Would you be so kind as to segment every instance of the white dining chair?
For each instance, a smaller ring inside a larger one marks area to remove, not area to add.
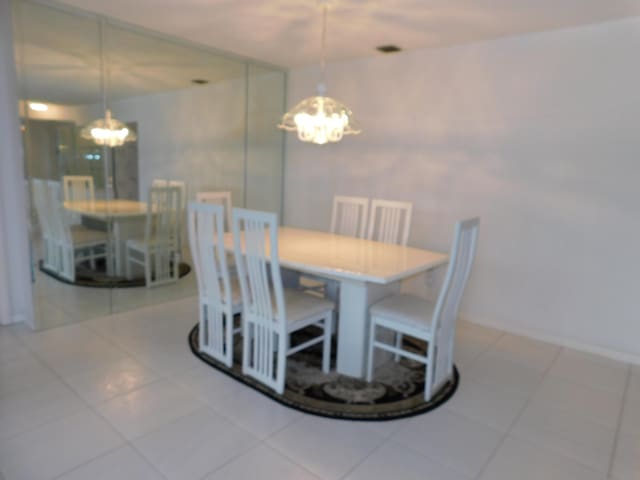
[[[368,228],[367,239],[381,242],[406,246],[408,241],[411,222],[412,210],[412,204],[409,202],[404,202],[375,199],[371,203],[370,216],[368,224]]]
[[[241,332],[241,328],[234,328],[234,316],[242,311],[241,291],[237,281],[231,282],[224,245],[224,209],[222,205],[193,202],[188,205],[188,221],[189,239],[193,262],[197,280],[199,297],[199,350],[230,367],[233,362],[233,335]]]
[[[91,201],[95,200],[94,180],[92,176],[68,175],[64,175],[62,180],[63,186],[63,197],[64,201]],[[81,223],[81,216],[78,214],[70,212],[66,212],[65,216],[68,223],[76,225]]]
[[[415,295],[406,294],[392,295],[370,307],[370,324],[368,350],[367,381],[372,381],[374,366],[374,348],[394,353],[396,362],[400,356],[425,364],[425,386],[424,399],[429,402],[434,393],[452,377],[453,370],[455,328],[459,306],[475,255],[479,225],[479,218],[474,218],[458,222],[455,229],[455,235],[446,276],[435,304]],[[403,348],[403,336],[413,337],[427,342],[426,353],[422,355]],[[376,337],[378,327],[395,332],[395,344],[386,343]]]
[[[331,219],[330,222],[330,233],[358,238],[364,238],[366,233],[366,225],[368,217],[369,199],[365,197],[356,197],[336,195],[333,199]],[[318,276],[306,274],[300,277],[300,285],[303,290],[311,292],[316,292],[325,294],[334,301],[338,301],[338,292],[339,286],[338,282]]]
[[[51,181],[33,180],[35,205],[43,237],[43,265],[63,278],[71,282],[75,282],[76,263],[89,260],[91,268],[95,268],[95,259],[108,257],[108,241],[106,232],[89,229],[82,226],[70,226],[64,217],[66,213],[61,203],[61,187],[59,182]]]
[[[358,197],[342,196],[336,195],[333,199],[333,203],[330,228],[330,232],[336,234],[359,238],[364,238],[366,233],[366,227],[369,204],[369,199],[365,197]]]
[[[235,208],[232,215],[232,226],[234,242],[234,250],[242,294],[243,312],[243,373],[254,378],[280,394],[285,391],[286,357],[319,343],[323,343],[322,371],[328,373],[330,368],[331,350],[331,333],[334,302],[293,289],[283,288],[278,252],[278,226],[276,214]],[[291,333],[313,326],[321,328],[322,334],[295,346],[291,346]]]
[[[230,191],[204,191],[196,193],[196,199],[198,202],[218,204],[224,206],[224,223],[225,231],[231,231],[231,217],[233,205],[232,204],[232,197]]]
[[[126,241],[126,278],[132,278],[132,268],[135,263],[144,266],[146,286],[151,287],[177,281],[179,277],[179,267],[181,256],[180,242],[182,210],[181,199],[182,195],[179,187],[164,186],[166,187],[152,187],[148,194],[147,212],[144,238],[140,239],[133,238]]]

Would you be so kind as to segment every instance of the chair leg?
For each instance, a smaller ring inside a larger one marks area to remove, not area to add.
[[[396,332],[395,337],[395,348],[397,349],[401,349],[403,337],[401,333],[400,332]],[[396,353],[394,356],[394,362],[398,362],[400,358],[400,355]]]
[[[431,400],[433,379],[432,378],[433,375],[431,363],[431,359],[429,359],[425,366],[425,387],[424,398],[427,402]]]
[[[90,250],[90,268],[91,270],[95,270],[96,266],[96,261],[95,263],[96,255],[96,250],[94,250],[98,247],[91,247]]]
[[[130,252],[128,248],[126,250],[125,267],[126,273],[126,278],[130,280],[132,277],[130,254]]]
[[[368,348],[367,369],[366,381],[371,383],[373,375],[374,351],[374,346],[376,325],[372,318],[370,327]]]
[[[331,350],[332,328],[334,314],[331,312],[325,316],[323,323],[324,334],[323,343],[323,352],[322,369],[324,373],[329,373],[330,369],[331,355]]]
[[[151,266],[150,262],[151,254],[147,251],[149,250],[145,250],[144,254],[145,276],[145,283],[147,288],[150,288],[152,285],[152,281]],[[156,274],[157,276],[157,271]]]

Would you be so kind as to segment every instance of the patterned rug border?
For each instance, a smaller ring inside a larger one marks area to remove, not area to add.
[[[430,402],[423,402],[417,406],[408,406],[406,401],[395,402],[397,409],[374,415],[369,412],[365,412],[362,405],[350,405],[351,411],[336,412],[327,410],[309,405],[305,405],[302,401],[305,397],[285,387],[285,393],[280,395],[260,383],[230,369],[225,365],[217,361],[205,353],[200,352],[197,347],[199,326],[197,323],[188,334],[187,341],[193,354],[207,365],[244,384],[284,406],[320,417],[352,421],[388,421],[411,417],[426,413],[439,407],[448,401],[456,393],[459,383],[459,373],[457,368],[454,364],[454,377],[435,394]]]
[[[69,285],[90,288],[138,288],[146,286],[144,278],[138,278],[130,280],[125,279],[119,280],[115,280],[108,282],[99,282],[88,280],[76,280],[74,283],[58,275],[54,272],[49,270],[44,267],[43,260],[38,260],[38,267],[39,271],[56,280]],[[191,266],[185,262],[180,262],[180,272],[179,279],[183,278],[191,272]]]

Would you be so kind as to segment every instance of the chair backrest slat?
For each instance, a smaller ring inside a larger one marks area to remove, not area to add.
[[[63,187],[64,201],[91,201],[95,199],[94,180],[92,176],[86,176],[68,175],[63,177]]]
[[[226,231],[231,231],[231,222],[232,202],[231,191],[208,191],[204,192],[198,192],[195,199],[199,202],[219,204],[224,206],[224,225]]]
[[[374,199],[371,204],[370,216],[368,224],[368,230],[367,239],[381,242],[406,246],[407,244],[410,230],[412,211],[412,204],[409,202],[403,202]]]
[[[479,227],[479,218],[472,218],[458,222],[455,229],[455,235],[446,276],[438,297],[433,318],[433,326],[436,337],[437,352],[435,352],[434,377],[435,390],[445,381],[450,378],[453,372],[453,349],[457,316],[464,289],[470,273],[476,251]]]
[[[360,238],[364,238],[366,231],[366,224],[368,216],[369,202],[369,198],[360,197],[334,196],[333,203],[330,229],[331,233]]]

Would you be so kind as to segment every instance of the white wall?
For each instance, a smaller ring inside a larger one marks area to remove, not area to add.
[[[356,114],[365,133],[334,145],[318,146],[299,143],[292,134],[287,141],[285,220],[288,225],[327,229],[333,194],[361,195],[412,201],[415,207],[410,245],[449,251],[455,220],[474,215],[481,216],[481,236],[477,258],[461,311],[470,320],[640,361],[640,310],[637,302],[640,234],[640,69],[640,19],[624,21],[442,49],[416,51],[328,65],[329,94],[345,102]],[[317,69],[300,69],[290,73],[288,103],[292,105],[315,91]]]

